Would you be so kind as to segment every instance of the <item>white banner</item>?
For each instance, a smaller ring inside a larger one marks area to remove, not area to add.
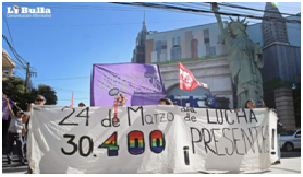
[[[269,120],[269,124],[270,132],[269,130],[270,144],[271,159],[271,163],[277,162],[279,158],[278,155],[278,149],[279,151],[278,143],[279,139],[278,138],[277,129],[277,125],[278,121],[277,114],[271,112],[270,115]]]
[[[34,106],[32,110],[28,135],[27,155],[29,163],[34,173],[164,173],[189,173],[219,171],[241,171],[250,172],[267,170],[271,163],[270,152],[269,118],[275,115],[262,108],[252,110],[244,109],[237,113],[230,110],[195,108],[187,108],[176,106],[161,105],[157,106],[131,107],[119,107],[118,113],[119,123],[114,127],[112,122],[113,114],[108,107],[64,108],[57,106]]]

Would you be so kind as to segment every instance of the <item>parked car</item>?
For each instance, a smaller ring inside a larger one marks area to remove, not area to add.
[[[283,148],[281,149],[289,152],[294,150],[295,149],[301,149],[301,129],[296,129],[298,130],[294,130],[284,131],[280,133],[280,148]]]

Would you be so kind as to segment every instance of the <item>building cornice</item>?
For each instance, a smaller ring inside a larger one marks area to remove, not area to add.
[[[15,63],[11,58],[8,53],[7,50],[3,49],[2,50],[2,61],[3,59],[8,61],[13,67],[15,67]]]
[[[290,44],[288,43],[278,42],[274,42],[272,43],[271,43],[267,45],[262,48],[263,50],[273,45],[283,45],[290,46]]]

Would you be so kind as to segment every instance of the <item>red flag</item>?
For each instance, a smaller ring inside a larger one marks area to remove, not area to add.
[[[180,88],[181,90],[190,91],[195,90],[197,86],[201,86],[206,87],[207,90],[208,88],[207,84],[203,83],[199,83],[194,77],[190,70],[186,69],[181,62],[178,62],[178,64],[180,71]]]
[[[73,92],[72,94],[72,98],[70,107],[73,107],[74,103],[73,102]]]

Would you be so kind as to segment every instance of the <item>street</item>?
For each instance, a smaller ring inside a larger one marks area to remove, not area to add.
[[[271,166],[268,171],[264,172],[261,173],[264,174],[300,174],[301,172],[301,150],[296,150],[292,152],[281,152],[281,163],[276,165],[271,165]],[[27,166],[19,164],[19,162],[13,161],[12,164],[8,165],[7,162],[8,162],[6,154],[6,148],[3,148],[2,157],[2,173],[5,174],[25,174],[27,170]],[[14,155],[14,159],[17,159],[17,155]],[[227,174],[234,174],[234,172],[230,172]],[[15,150],[13,154],[16,154]]]

